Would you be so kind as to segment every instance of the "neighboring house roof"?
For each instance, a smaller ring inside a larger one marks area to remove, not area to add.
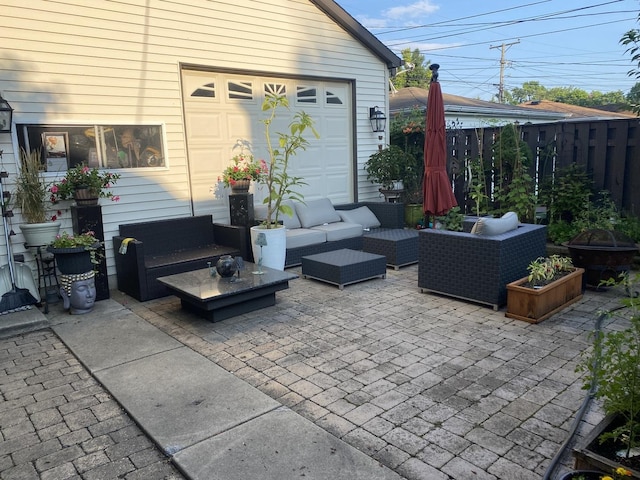
[[[322,11],[355,38],[386,63],[388,68],[392,69],[401,66],[403,61],[386,46],[334,1],[332,0],[309,0],[314,4]]]
[[[567,115],[558,112],[535,110],[518,106],[497,103],[474,99],[443,93],[443,99],[445,106],[445,114],[463,113],[470,115],[517,118],[529,122],[533,116],[538,120],[555,121],[562,119]],[[421,108],[427,106],[428,89],[416,87],[407,87],[399,90],[394,94],[390,94],[390,113],[407,111],[417,106]]]
[[[522,103],[518,106],[534,109],[556,112],[565,114],[567,118],[573,120],[578,119],[603,120],[621,118],[633,118],[637,116],[630,112],[614,112],[601,109],[591,108],[579,106],[558,102],[547,100],[535,100]]]

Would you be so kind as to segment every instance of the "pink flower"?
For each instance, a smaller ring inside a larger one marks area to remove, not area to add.
[[[50,188],[50,192],[54,194],[58,192],[58,187],[55,185],[54,185]]]
[[[88,166],[84,166],[82,169],[82,173],[85,174],[89,173],[90,170]]]
[[[111,200],[117,202],[120,200],[120,196],[116,195],[111,197]]]

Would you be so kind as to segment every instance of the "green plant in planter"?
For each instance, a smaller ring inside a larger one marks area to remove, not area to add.
[[[599,439],[600,444],[611,438],[625,446],[627,458],[632,448],[640,446],[640,322],[640,298],[633,295],[620,299],[625,309],[617,309],[608,313],[610,319],[616,317],[629,324],[623,330],[596,332],[593,351],[590,355],[584,355],[583,360],[577,368],[577,372],[587,372],[583,389],[590,390],[593,383],[596,387],[595,398],[600,399],[606,414],[618,414],[624,419],[623,423],[616,429],[602,434]],[[640,282],[640,274],[626,274],[619,285],[627,291],[635,292]],[[616,279],[612,279],[606,283],[614,286]]]
[[[548,284],[561,277],[575,270],[571,258],[558,255],[553,255],[549,257],[540,257],[529,264],[527,270],[529,271],[528,280],[532,287],[541,287]]]
[[[55,250],[81,248],[89,252],[91,257],[91,263],[95,265],[99,264],[102,258],[102,255],[99,247],[103,244],[101,241],[95,237],[95,232],[90,231],[75,235],[71,235],[66,231],[61,234],[56,236],[52,243],[48,246],[47,250],[55,254]]]
[[[289,175],[288,170],[290,159],[297,154],[299,150],[305,150],[310,143],[304,136],[305,131],[310,130],[317,139],[319,135],[314,126],[314,122],[308,114],[302,111],[295,114],[293,119],[289,126],[289,133],[276,132],[277,143],[275,147],[271,135],[271,126],[279,109],[283,108],[288,109],[290,105],[285,95],[267,94],[262,105],[262,111],[269,111],[269,116],[261,121],[265,126],[265,137],[267,145],[268,157],[265,174],[263,169],[262,180],[267,187],[268,195],[263,202],[267,205],[267,212],[264,226],[269,229],[278,224],[279,214],[284,214],[292,217],[293,212],[290,206],[281,204],[283,200],[288,199],[303,201],[302,195],[293,188],[305,184],[302,178]]]
[[[16,178],[15,203],[25,221],[30,224],[40,223],[44,223],[50,220],[56,220],[57,216],[48,214],[50,204],[49,199],[50,194],[49,189],[50,185],[45,181],[44,174],[44,166],[41,160],[41,154],[40,150],[33,150],[29,152],[21,148],[20,155],[20,169]]]
[[[401,148],[395,145],[391,145],[371,155],[366,163],[364,167],[368,175],[367,178],[373,183],[377,183],[381,185],[382,189],[389,190],[393,189],[394,182],[401,180],[411,173],[415,171],[415,157],[407,153]]]

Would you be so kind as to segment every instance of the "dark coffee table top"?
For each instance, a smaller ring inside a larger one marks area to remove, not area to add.
[[[227,296],[231,296],[241,293],[264,288],[268,286],[285,283],[298,277],[298,275],[265,267],[262,267],[263,275],[251,273],[259,268],[254,263],[244,262],[244,267],[240,272],[240,277],[223,278],[218,275],[212,277],[208,268],[161,277],[157,280],[170,288],[199,300],[204,301]]]

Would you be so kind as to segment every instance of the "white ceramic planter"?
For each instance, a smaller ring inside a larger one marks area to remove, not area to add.
[[[33,224],[23,224],[19,227],[25,239],[25,243],[30,247],[44,246],[50,244],[58,234],[62,223],[59,220],[54,222],[49,222]]]
[[[286,228],[283,226],[268,229],[260,225],[250,228],[252,252],[255,264],[258,264],[260,258],[262,258],[262,265],[271,268],[282,271],[284,270],[286,251]],[[259,233],[264,233],[266,238],[266,245],[262,247],[255,244]]]

